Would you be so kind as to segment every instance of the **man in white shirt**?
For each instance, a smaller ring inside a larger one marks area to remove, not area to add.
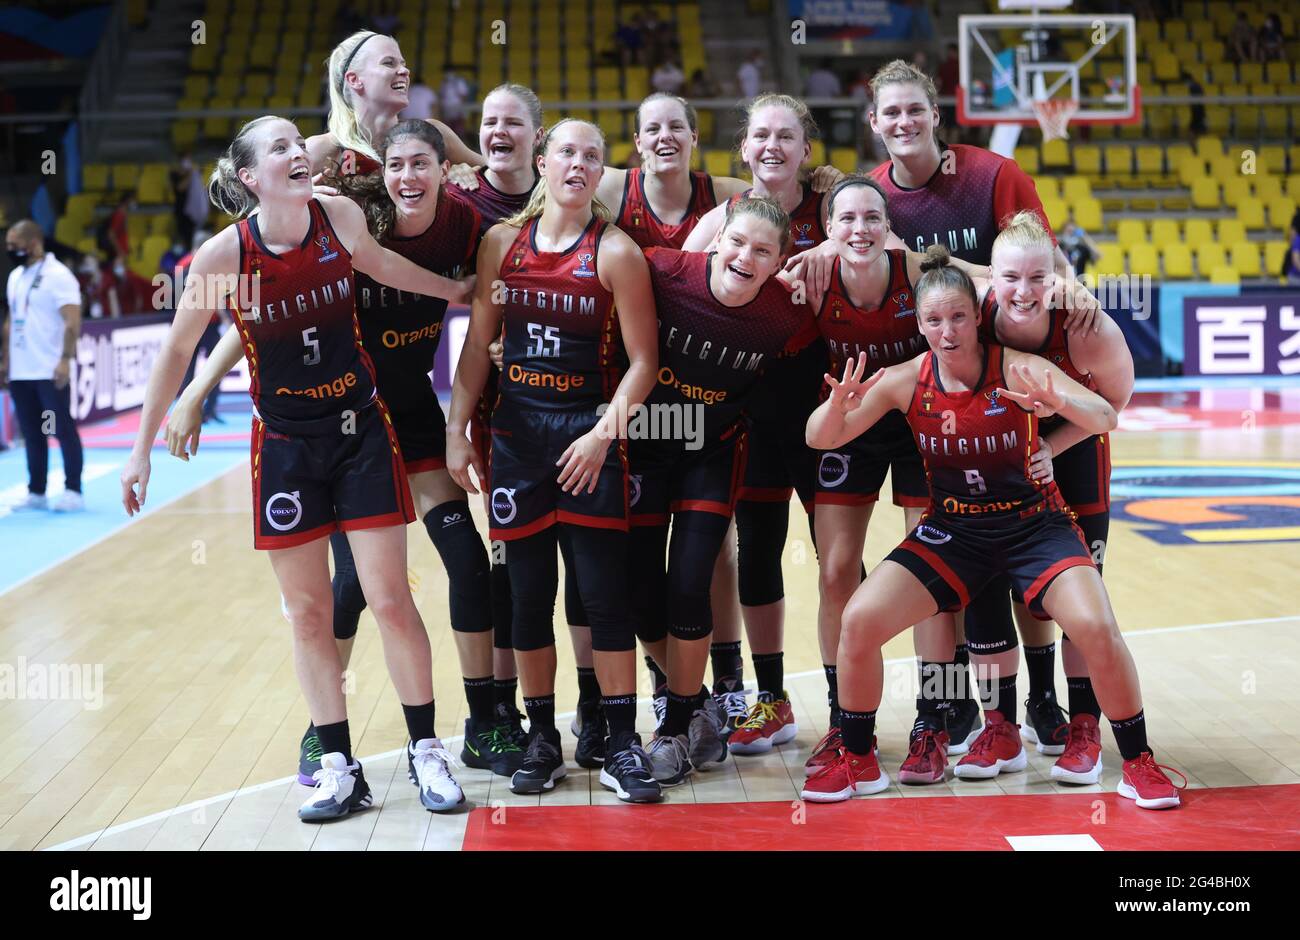
[[[60,512],[83,510],[81,477],[83,462],[82,444],[71,411],[70,372],[81,324],[81,295],[79,283],[71,271],[44,248],[44,233],[33,221],[23,220],[10,227],[6,235],[6,251],[15,266],[7,281],[8,323],[0,350],[0,379],[6,377],[26,449],[29,475],[29,494],[15,509],[51,509]],[[51,506],[47,500],[48,434],[58,437],[64,466],[65,490]]]
[[[760,49],[753,50],[739,68],[737,74],[737,80],[743,98],[751,99],[757,96],[761,88],[761,64],[763,60],[763,55]]]

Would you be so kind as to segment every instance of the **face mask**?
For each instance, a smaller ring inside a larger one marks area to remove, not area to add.
[[[22,249],[8,248],[6,252],[11,262],[17,266],[24,265],[28,256],[28,252]]]
[[[115,275],[120,278],[124,276],[126,270],[125,266],[120,264],[116,264],[113,268]]]

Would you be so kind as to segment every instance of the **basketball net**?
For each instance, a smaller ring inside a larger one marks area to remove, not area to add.
[[[1033,101],[1033,108],[1039,125],[1042,131],[1044,142],[1057,139],[1068,139],[1067,127],[1071,119],[1079,109],[1079,101],[1075,99],[1048,99]]]

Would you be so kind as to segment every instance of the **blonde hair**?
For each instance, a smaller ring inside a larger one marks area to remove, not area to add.
[[[1041,248],[1050,251],[1054,248],[1051,236],[1039,215],[1031,210],[1021,210],[1004,220],[1001,229],[992,244],[991,255],[996,255],[1000,247],[1019,247],[1029,249]]]
[[[340,148],[349,149],[375,160],[380,158],[367,130],[359,125],[352,99],[352,92],[346,85],[345,77],[362,45],[374,37],[385,35],[369,30],[359,30],[338,44],[327,61],[330,109],[327,123],[329,131]]]
[[[544,126],[544,116],[542,104],[538,96],[530,87],[514,82],[505,82],[494,87],[484,97],[484,101],[493,95],[499,93],[507,93],[517,98],[525,107],[533,124],[534,132]]]
[[[769,197],[747,196],[729,203],[726,210],[724,222],[720,232],[724,231],[739,215],[752,215],[776,227],[779,234],[780,251],[782,255],[786,254],[792,241],[791,221],[789,216],[776,200]]]
[[[896,59],[881,67],[872,78],[870,83],[872,98],[871,109],[874,113],[882,87],[892,84],[917,84],[922,88],[931,107],[935,107],[938,94],[933,80],[925,73],[910,63],[900,59]]]
[[[820,138],[820,130],[805,102],[790,95],[775,93],[764,93],[755,97],[744,109],[744,114],[740,125],[737,146],[738,154],[747,137],[753,114],[764,107],[777,106],[788,108],[795,114],[805,138],[805,142],[809,143]]]
[[[698,117],[696,109],[683,97],[664,92],[653,92],[642,100],[635,111],[636,134],[640,133],[642,122],[641,114],[643,109],[648,105],[656,101],[664,100],[676,102],[683,110],[689,127],[692,132],[697,131]]]
[[[273,115],[266,115],[247,122],[242,126],[223,155],[217,161],[208,184],[209,199],[218,210],[238,220],[247,216],[258,204],[257,196],[238,177],[239,170],[256,164],[257,154],[251,137],[254,131],[266,122],[286,120]]]
[[[979,303],[975,286],[965,271],[952,265],[950,253],[947,248],[939,244],[933,244],[927,248],[924,259],[921,263],[922,274],[914,288],[915,301],[919,311],[924,296],[935,291],[955,289],[968,296],[974,309],[978,311]]]
[[[534,218],[541,216],[546,208],[548,187],[546,179],[542,177],[536,183],[526,204],[515,214],[502,220],[504,224],[515,227],[521,227]],[[544,155],[548,150],[554,135],[559,128],[570,123],[580,124],[594,131],[600,139],[603,152],[606,145],[603,133],[597,126],[589,122],[573,118],[565,118],[554,125],[548,130],[539,148],[539,155]],[[591,206],[594,215],[605,221],[612,221],[613,215],[609,208],[598,198],[593,195]]]

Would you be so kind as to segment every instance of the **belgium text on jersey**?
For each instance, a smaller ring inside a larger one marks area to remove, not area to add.
[[[282,299],[264,305],[256,304],[247,308],[241,308],[241,319],[260,325],[264,319],[268,324],[292,318],[294,313],[303,314],[334,304],[336,296],[342,301],[352,296],[352,280],[348,277],[337,278],[334,284],[327,283],[296,294],[292,299]]]
[[[148,920],[151,915],[151,897],[152,879],[146,876],[138,877],[81,876],[79,870],[73,869],[68,877],[58,877],[51,880],[50,909],[56,911],[130,911],[134,920]]]
[[[612,439],[682,441],[686,450],[698,450],[703,447],[705,430],[705,406],[700,404],[657,403],[628,406],[621,399],[619,404],[601,403],[596,409],[597,416],[603,416],[612,408],[616,410],[613,427],[601,431]]]

